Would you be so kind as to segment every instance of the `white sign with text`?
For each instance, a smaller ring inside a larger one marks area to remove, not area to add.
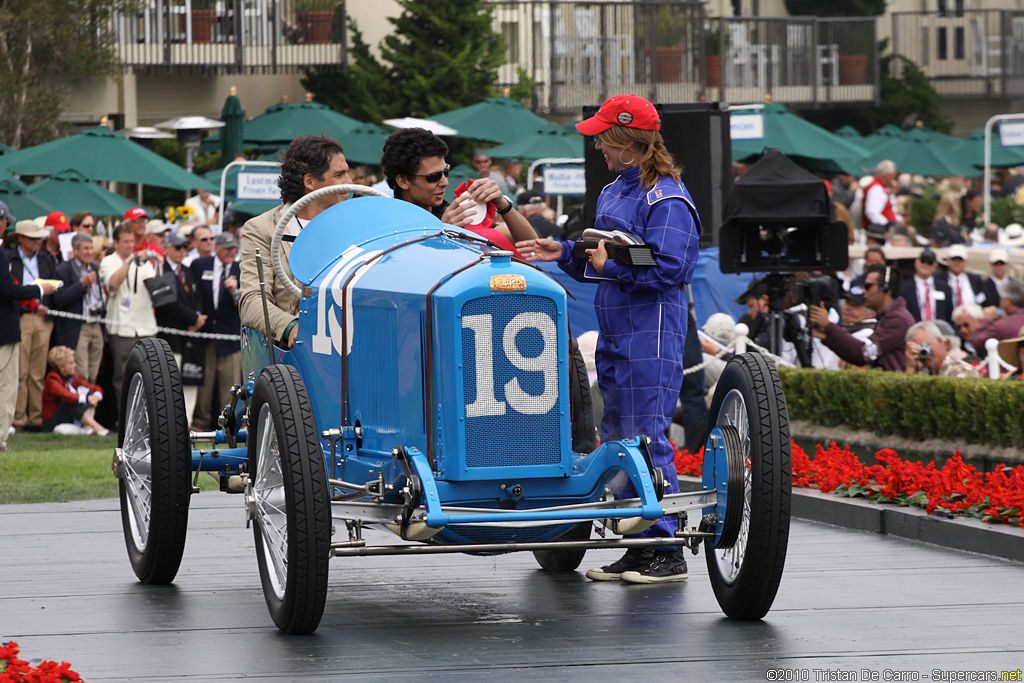
[[[241,200],[263,200],[280,201],[281,194],[278,185],[279,173],[273,172],[263,172],[241,171],[237,175],[237,182],[236,199]]]
[[[586,195],[586,183],[584,166],[545,166],[543,170],[543,186],[545,195],[582,196]]]
[[[1005,147],[1015,147],[1024,146],[1024,122],[1002,122],[999,128],[1001,145]]]
[[[730,136],[732,140],[763,140],[765,136],[764,115],[759,113],[754,114],[730,114]]]

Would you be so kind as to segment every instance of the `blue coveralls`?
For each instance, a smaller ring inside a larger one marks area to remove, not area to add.
[[[683,380],[683,352],[687,326],[687,302],[683,286],[691,281],[699,252],[700,220],[687,189],[670,177],[664,175],[651,192],[640,184],[640,167],[631,167],[603,189],[598,199],[595,229],[622,230],[639,235],[655,252],[656,266],[626,266],[607,260],[598,287],[595,303],[600,335],[596,351],[596,364],[605,410],[601,425],[602,442],[645,434],[653,440],[650,450],[653,463],[663,471],[671,493],[679,492],[672,448],[666,435]],[[579,281],[593,281],[584,278],[586,261],[572,259],[572,241],[563,246],[559,266]],[[663,517],[641,536],[673,536],[677,527],[674,518]]]

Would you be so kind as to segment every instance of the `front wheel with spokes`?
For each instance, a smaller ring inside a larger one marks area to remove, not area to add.
[[[140,582],[151,584],[171,583],[176,575],[184,552],[191,487],[190,482],[191,462],[188,428],[178,366],[167,343],[163,339],[147,338],[137,342],[127,358],[118,433],[119,459],[119,494],[123,529],[130,562]]]
[[[310,399],[298,372],[292,366],[274,365],[263,369],[255,385],[250,414],[255,416],[255,431],[248,440],[251,489],[249,494],[256,552],[264,595],[273,620],[280,630],[290,634],[311,633],[319,624],[326,602],[330,538],[331,515],[324,457],[317,434]]]
[[[723,611],[731,618],[751,620],[762,618],[770,609],[780,583],[787,551],[790,520],[791,478],[791,446],[787,405],[778,374],[760,354],[745,354],[732,358],[720,377],[710,411],[708,434],[716,427],[726,436],[727,447],[738,451],[739,457],[732,460],[741,468],[742,477],[729,477],[738,485],[742,480],[742,491],[727,490],[728,497],[742,496],[742,506],[730,506],[740,517],[734,541],[725,547],[716,547],[712,540],[705,541],[706,559],[714,592]],[[735,528],[735,519],[726,519],[726,525]]]

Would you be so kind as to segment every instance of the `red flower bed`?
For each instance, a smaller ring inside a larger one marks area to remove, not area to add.
[[[864,465],[847,446],[841,449],[833,442],[826,448],[816,444],[814,459],[810,458],[802,448],[793,441],[792,448],[793,485],[816,489],[846,497],[862,497],[875,502],[921,507],[931,514],[936,512],[969,515],[986,522],[1008,524],[1024,528],[1024,466],[1008,467],[999,464],[993,472],[981,473],[972,466],[964,463],[958,450],[940,470],[935,464],[904,461],[891,449],[882,449],[875,454],[876,465]],[[703,448],[696,455],[676,449],[675,461],[679,475],[702,476]]]
[[[24,660],[18,658],[19,648],[16,642],[12,641],[0,645],[0,683],[70,683],[83,681],[78,674],[70,668],[70,664],[66,662],[57,663],[52,661],[45,661],[34,667]]]

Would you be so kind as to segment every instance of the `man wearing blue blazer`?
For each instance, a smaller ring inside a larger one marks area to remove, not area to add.
[[[21,335],[19,300],[41,299],[44,295],[52,294],[56,289],[52,283],[47,283],[24,285],[16,283],[11,273],[9,260],[5,251],[0,248],[0,452],[10,452],[7,441],[13,420],[19,380],[19,360]],[[0,202],[0,234],[6,231],[9,223],[13,219],[5,203]]]
[[[237,304],[240,272],[239,264],[235,261],[238,245],[237,240],[233,234],[225,232],[215,238],[214,255],[195,259],[191,265],[200,297],[202,313],[208,317],[201,331],[211,333],[240,335],[241,325]],[[194,427],[201,430],[215,428],[213,405],[218,410],[231,400],[230,391],[231,385],[241,382],[241,362],[240,341],[207,341],[204,384],[200,388],[193,419]],[[218,399],[214,405],[215,385]]]

